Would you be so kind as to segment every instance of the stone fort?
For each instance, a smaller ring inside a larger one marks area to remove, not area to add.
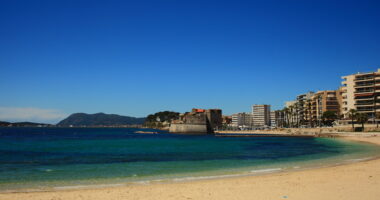
[[[187,112],[180,115],[179,119],[172,121],[171,126],[170,124],[169,132],[174,133],[186,133],[201,134],[212,133],[216,130],[221,128],[222,124],[222,109],[200,109],[194,108],[191,112]]]

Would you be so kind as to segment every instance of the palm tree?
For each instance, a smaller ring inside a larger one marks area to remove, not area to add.
[[[352,129],[354,132],[354,119],[355,119],[357,114],[357,110],[355,109],[350,109],[348,113],[349,115],[350,120],[351,119],[352,125]]]
[[[298,101],[295,105],[295,110],[296,114],[295,112],[296,116],[296,126],[298,129],[300,125],[299,122],[300,124],[299,115],[299,110],[300,106]]]
[[[290,127],[293,127],[294,121],[294,107],[295,106],[291,105],[289,107],[290,123]]]
[[[308,114],[309,127],[312,127],[311,110],[311,100],[309,99],[307,99],[308,113]]]
[[[362,131],[364,131],[364,122],[365,124],[368,120],[368,115],[364,113],[358,113],[357,115],[356,113],[356,118],[358,122],[362,124]]]
[[[289,108],[284,108],[283,110],[285,119],[286,121],[286,127],[289,128],[290,121],[289,120]]]

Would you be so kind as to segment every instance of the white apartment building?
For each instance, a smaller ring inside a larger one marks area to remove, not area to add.
[[[270,126],[273,127],[273,128],[278,126],[277,123],[277,119],[276,112],[274,111],[270,111]]]
[[[358,112],[367,114],[370,118],[375,119],[375,113],[380,112],[380,98],[379,100],[380,92],[380,68],[375,72],[359,73],[346,76],[343,76],[342,86],[340,89],[342,97],[342,101],[341,112],[345,118],[348,118],[348,113],[350,109],[354,109]]]
[[[270,105],[256,105],[256,104],[252,106],[252,109],[253,123],[255,127],[261,127],[270,126]]]
[[[252,127],[253,123],[252,116],[252,114],[243,112],[244,113],[237,113],[232,115],[232,126],[237,127]]]

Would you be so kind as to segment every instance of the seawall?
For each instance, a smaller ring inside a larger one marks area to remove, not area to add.
[[[170,133],[185,133],[202,134],[206,134],[207,132],[207,125],[203,124],[171,124],[169,130]]]

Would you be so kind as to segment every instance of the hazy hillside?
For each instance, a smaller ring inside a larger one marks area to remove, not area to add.
[[[65,119],[61,121],[56,125],[61,126],[71,126],[69,125],[78,126],[103,126],[124,125],[128,125],[143,124],[145,120],[145,118],[138,118],[113,114],[98,113],[94,114],[78,113],[74,113]]]

